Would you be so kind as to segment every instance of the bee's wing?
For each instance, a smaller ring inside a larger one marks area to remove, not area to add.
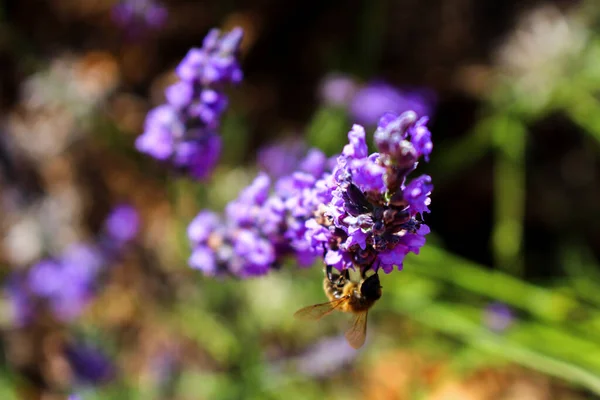
[[[349,344],[355,349],[361,348],[365,341],[366,337],[367,322],[368,310],[366,311],[355,314],[352,324],[345,334],[345,337]]]
[[[346,297],[342,297],[342,298],[328,302],[309,306],[303,308],[297,311],[293,316],[300,319],[317,320],[327,315],[333,311],[341,305],[346,299]]]

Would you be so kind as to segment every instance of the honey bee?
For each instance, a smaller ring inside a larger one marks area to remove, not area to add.
[[[332,274],[332,266],[326,266],[323,285],[325,293],[330,301],[325,303],[318,304],[305,307],[297,311],[294,315],[297,318],[303,319],[318,320],[336,310],[354,314],[354,317],[350,327],[345,333],[345,338],[352,347],[356,349],[360,348],[364,343],[366,338],[367,318],[369,310],[382,295],[380,281],[377,273],[366,278],[364,271],[361,275],[361,280],[357,282],[351,280],[347,269],[339,274]]]

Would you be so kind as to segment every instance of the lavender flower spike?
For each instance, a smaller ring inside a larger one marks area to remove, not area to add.
[[[98,279],[104,271],[123,251],[128,243],[136,237],[138,226],[138,213],[132,206],[120,205],[114,209],[105,222],[105,230],[95,243],[79,243],[71,245],[58,257],[42,260],[32,266],[27,272],[15,274],[10,279],[7,287],[14,314],[15,322],[20,326],[30,324],[41,307],[49,311],[57,320],[68,322],[79,316],[98,290]]]
[[[380,153],[368,153],[364,128],[356,124],[348,134],[349,144],[345,146],[330,177],[318,183],[327,192],[320,197],[330,199],[325,204],[319,207],[314,217],[306,221],[306,238],[314,251],[325,250],[324,262],[339,269],[358,268],[363,272],[369,269],[380,269],[389,274],[395,266],[402,270],[404,256],[410,252],[417,253],[425,242],[425,235],[429,233],[429,227],[423,223],[422,214],[429,212],[430,196],[433,187],[430,176],[425,175],[409,180],[409,174],[415,170],[420,158],[427,158],[432,150],[431,134],[426,127],[427,118],[418,119],[416,113],[409,111],[399,115],[390,112],[381,118],[374,139]]]
[[[418,116],[430,115],[434,109],[436,101],[433,92],[423,88],[405,89],[401,90],[383,81],[376,81],[366,85],[356,92],[348,108],[349,113],[354,119],[358,123],[370,126],[375,125],[382,114],[387,112],[400,113],[411,110],[415,112]]]
[[[294,256],[300,265],[310,265],[316,256],[323,255],[325,263],[339,269],[358,268],[364,273],[369,269],[380,270],[389,273],[396,267],[402,269],[404,257],[410,252],[418,254],[430,229],[423,221],[423,214],[430,212],[432,180],[427,174],[412,179],[411,173],[416,169],[420,158],[428,159],[433,147],[426,117],[418,118],[415,112],[409,111],[402,114],[387,113],[381,118],[374,137],[379,153],[369,153],[365,130],[361,125],[354,125],[348,135],[349,142],[337,158],[335,165],[331,171],[326,157],[316,150],[311,150],[293,173],[282,177],[273,186],[269,175],[262,173],[227,206],[224,218],[208,211],[201,212],[188,227],[188,234],[194,250],[189,262],[192,267],[203,270],[208,275],[227,274],[243,277],[262,275],[279,266],[285,256]]]
[[[159,2],[152,0],[121,0],[113,6],[112,13],[113,20],[124,29],[130,38],[134,39],[138,38],[151,29],[158,29],[164,25],[168,15],[166,8]]]
[[[270,177],[264,173],[259,174],[251,184],[240,192],[238,198],[228,204],[223,217],[209,211],[201,211],[188,227],[188,236],[193,248],[189,263],[192,268],[199,269],[206,275],[231,275],[242,278],[263,275],[280,266],[284,258],[291,256],[296,258],[300,266],[308,266],[312,264],[316,254],[305,240],[305,221],[313,215],[319,203],[318,194],[310,195],[326,167],[327,160],[324,154],[313,148],[299,164],[293,174],[282,177],[273,185]]]
[[[224,35],[215,29],[211,30],[204,40],[202,48],[191,49],[176,69],[180,81],[167,88],[165,92],[167,103],[159,106],[150,111],[146,118],[144,132],[136,139],[136,149],[166,163],[175,169],[200,180],[209,177],[218,160],[221,149],[221,138],[218,133],[221,117],[228,103],[224,90],[227,85],[240,83],[243,76],[237,57],[243,33],[239,27]]]
[[[93,384],[95,385],[108,382],[115,376],[115,368],[108,356],[103,353],[100,349],[87,343],[71,343],[66,346],[64,351],[74,376],[79,383],[86,384]]]

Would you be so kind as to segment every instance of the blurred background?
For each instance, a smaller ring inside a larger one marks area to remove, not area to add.
[[[4,288],[0,304],[0,399],[63,399],[71,395],[86,399],[581,399],[600,397],[600,186],[596,184],[600,170],[600,5],[596,0],[457,0],[203,1],[22,0],[0,2],[0,264]],[[340,314],[312,324],[292,319],[299,307],[323,301],[321,264],[304,270],[291,263],[265,277],[246,280],[208,278],[188,267],[187,223],[204,207],[220,211],[262,169],[275,173],[312,145],[331,155],[341,151],[352,123],[359,122],[372,132],[382,112],[409,110],[429,116],[434,145],[431,161],[419,167],[433,177],[432,212],[424,218],[433,230],[421,254],[408,256],[403,271],[382,276],[383,296],[370,314],[367,344],[356,352],[342,338],[349,316]],[[173,173],[133,148],[149,109],[164,102],[164,88],[176,80],[174,69],[191,47],[199,47],[209,28],[231,29],[239,25],[245,30],[240,60],[245,76],[242,84],[228,91],[231,101],[221,126],[224,154],[213,177],[196,183]],[[19,292],[21,276],[35,268],[42,290],[71,294],[50,305],[63,319],[38,315],[33,323]],[[95,270],[89,291],[70,293],[72,274],[52,282],[39,263],[51,259]],[[118,12],[124,3],[138,3],[133,13]],[[114,212],[126,212],[125,224],[110,219]]]

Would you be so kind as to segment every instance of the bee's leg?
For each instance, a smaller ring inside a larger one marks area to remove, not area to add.
[[[334,283],[334,278],[332,272],[332,266],[330,265],[326,265],[325,269],[327,278],[328,278],[331,283]]]
[[[343,270],[342,275],[343,276],[345,280],[350,280],[349,269],[347,268]]]

